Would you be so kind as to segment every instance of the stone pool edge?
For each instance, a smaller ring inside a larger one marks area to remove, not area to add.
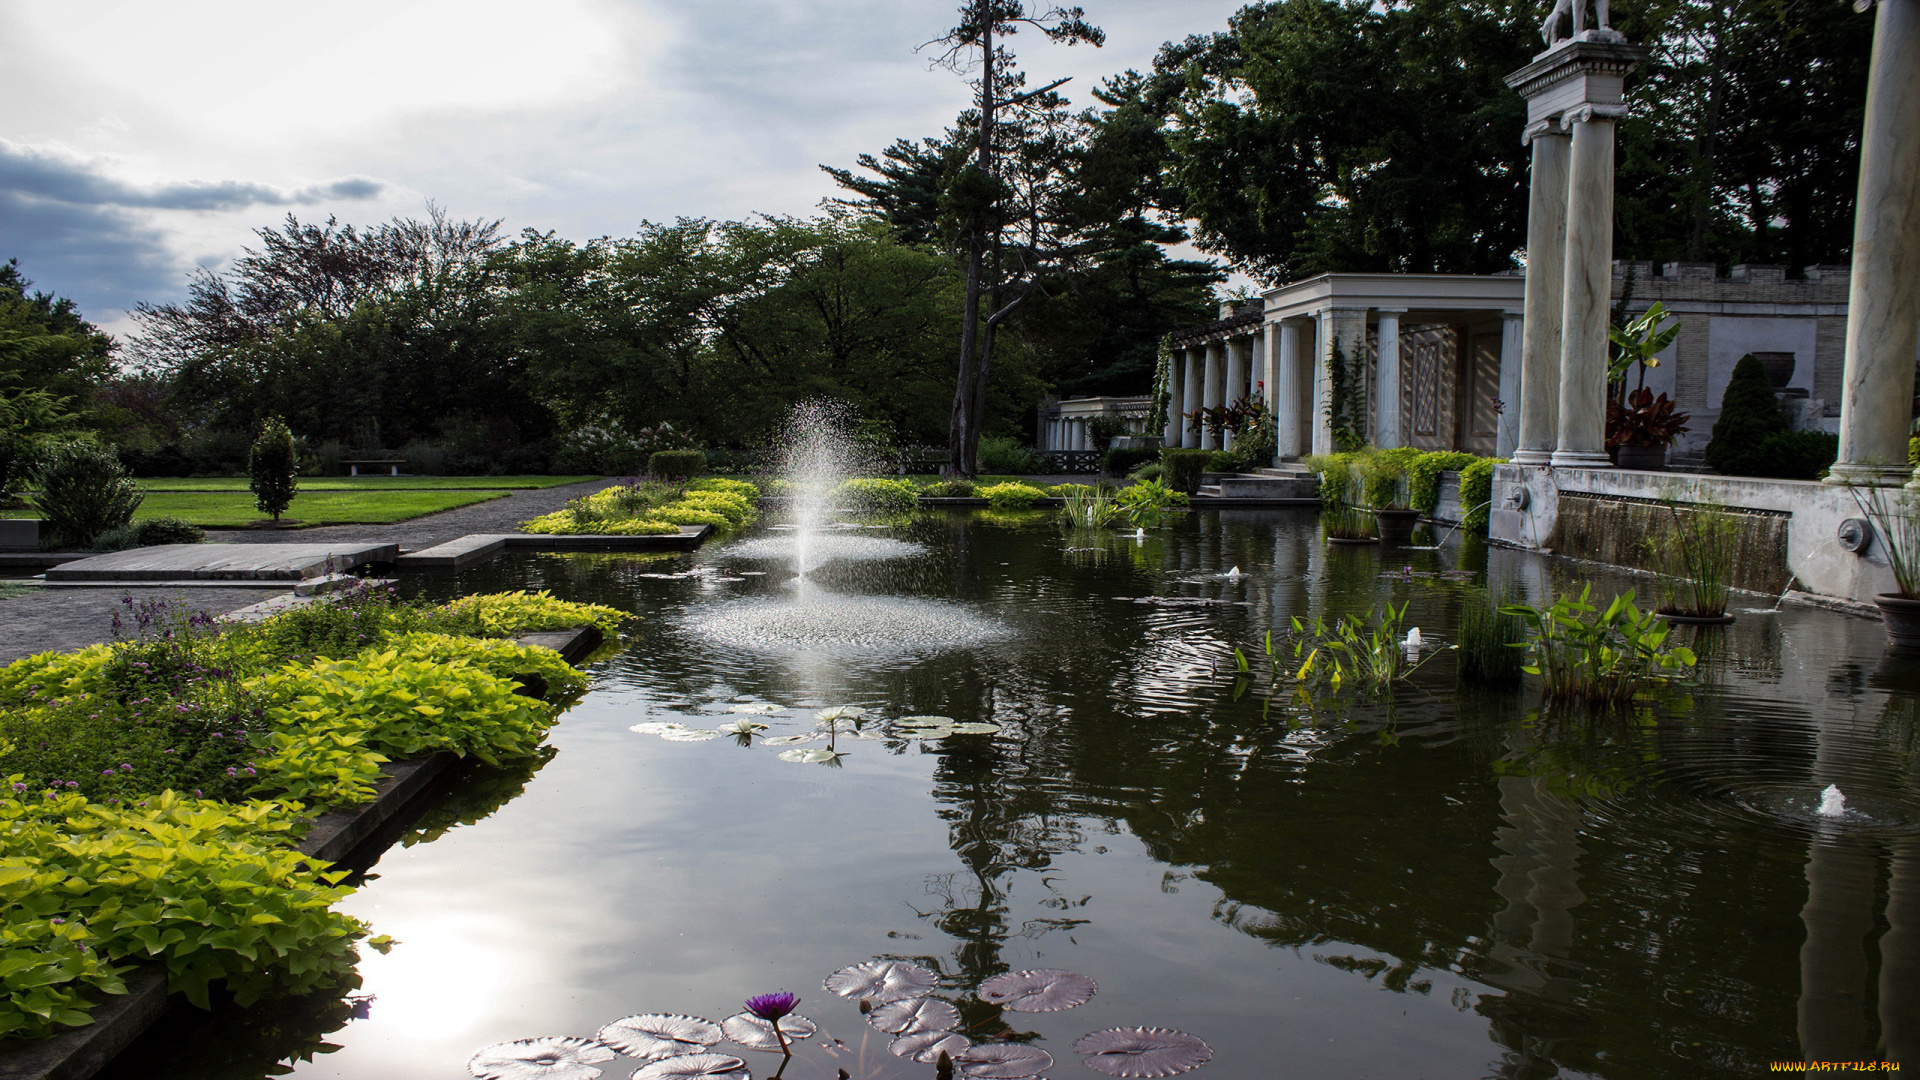
[[[86,1080],[101,1070],[162,1018],[170,1004],[165,971],[145,964],[126,977],[127,994],[111,996],[94,1008],[92,1023],[50,1037],[0,1048],[0,1080]],[[320,815],[297,848],[303,854],[332,863],[342,861],[404,809],[459,758],[442,751],[424,758],[382,764],[383,778],[372,801],[349,810],[336,810]],[[597,628],[589,626],[571,630],[523,635],[517,642],[552,649],[573,665],[591,653],[604,639]]]

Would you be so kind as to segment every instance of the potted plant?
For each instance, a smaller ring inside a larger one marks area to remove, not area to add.
[[[1420,513],[1412,507],[1405,469],[1400,461],[1386,453],[1374,452],[1366,455],[1360,466],[1363,495],[1378,524],[1378,532],[1381,540],[1402,541],[1410,539]]]
[[[1897,592],[1875,594],[1875,603],[1880,608],[1889,642],[1895,648],[1920,652],[1920,502],[1916,502],[1916,494],[1903,489],[1867,488],[1864,497],[1861,488],[1855,486],[1853,493],[1885,549],[1886,558],[1894,576]],[[1862,546],[1859,550],[1863,555],[1868,548]]]
[[[1609,337],[1615,349],[1609,363],[1609,398],[1606,422],[1606,446],[1618,467],[1653,471],[1664,470],[1667,448],[1685,431],[1689,414],[1675,412],[1676,404],[1663,393],[1656,396],[1645,387],[1646,370],[1660,366],[1659,353],[1671,345],[1682,327],[1677,319],[1662,327],[1669,316],[1663,304],[1655,301],[1644,314],[1622,327],[1609,327]],[[1629,369],[1637,369],[1637,384],[1631,392],[1625,391]]]
[[[1645,541],[1656,568],[1662,575],[1655,614],[1674,623],[1701,625],[1721,625],[1735,621],[1727,612],[1736,557],[1743,532],[1740,519],[1720,506],[1698,505],[1684,508],[1672,500],[1666,500],[1667,526]]]
[[[1686,424],[1691,414],[1675,412],[1675,403],[1663,393],[1656,396],[1642,385],[1629,393],[1624,407],[1619,401],[1609,401],[1606,429],[1606,445],[1620,468],[1655,471],[1664,470],[1667,448],[1689,429]]]

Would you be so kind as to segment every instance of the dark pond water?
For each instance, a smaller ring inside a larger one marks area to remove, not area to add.
[[[473,1050],[508,1038],[593,1032],[633,1012],[733,1015],[746,995],[784,989],[854,1053],[831,1066],[811,1047],[786,1076],[933,1076],[931,1067],[898,1063],[821,979],[842,966],[885,956],[926,964],[978,1033],[1013,1030],[1058,1058],[1050,1077],[1093,1076],[1069,1049],[1081,1034],[1110,1026],[1158,1025],[1195,1033],[1216,1051],[1199,1077],[1693,1077],[1761,1074],[1771,1059],[1920,1061],[1920,665],[1884,659],[1878,624],[1815,610],[1752,613],[1700,640],[1704,683],[1645,722],[1536,714],[1535,693],[1459,693],[1447,654],[1430,662],[1393,704],[1302,714],[1234,691],[1230,650],[1295,614],[1352,613],[1404,601],[1429,643],[1450,641],[1467,586],[1433,573],[1464,568],[1535,598],[1591,580],[1604,595],[1645,581],[1454,541],[1441,551],[1327,549],[1310,514],[1202,513],[1148,538],[1073,539],[1046,527],[957,514],[840,534],[838,557],[810,577],[815,614],[796,618],[777,529],[680,557],[521,557],[420,586],[437,593],[535,585],[641,614],[627,648],[595,664],[595,689],[552,733],[552,757],[519,774],[475,772],[382,858],[350,908],[403,944],[363,962],[363,1005],[299,1003],[230,1013],[150,1042],[117,1070],[124,1076],[261,1076],[275,1057],[332,1048],[292,1067],[298,1077],[460,1077]],[[840,743],[835,766],[781,760],[782,746],[670,741],[629,727],[660,722],[714,728],[751,702],[791,708],[763,719],[775,736],[806,731],[817,708],[854,704],[883,719],[928,714],[1001,725],[997,734]],[[1004,1015],[972,999],[984,977],[1034,967],[1071,969],[1099,981],[1093,1000],[1066,1012]],[[1824,785],[1840,783],[1855,813],[1828,823],[1811,812]],[[743,1053],[762,1078],[778,1057]],[[601,1067],[623,1078],[639,1063],[621,1058]]]

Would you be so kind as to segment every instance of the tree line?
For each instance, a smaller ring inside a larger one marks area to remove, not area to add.
[[[1518,139],[1525,106],[1501,79],[1539,51],[1540,4],[1503,0],[1284,0],[1246,5],[1220,30],[1165,44],[1149,69],[1110,76],[1072,105],[1073,86],[1025,71],[1010,47],[1020,33],[1097,47],[1102,36],[1078,8],[1040,8],[1018,0],[968,0],[933,51],[974,86],[974,103],[941,132],[910,133],[853,163],[822,165],[842,191],[815,216],[645,223],[633,236],[576,240],[438,213],[366,226],[286,218],[223,270],[198,272],[181,301],[141,306],[135,335],[118,345],[9,265],[0,275],[0,408],[97,430],[157,468],[198,468],[223,452],[239,460],[262,419],[281,415],[304,442],[387,448],[437,442],[463,467],[546,468],[573,432],[671,430],[703,446],[746,449],[767,435],[793,400],[823,396],[849,401],[896,443],[948,444],[955,469],[971,472],[979,434],[1025,434],[1045,394],[1145,393],[1164,334],[1214,317],[1222,264],[1175,254],[1184,240],[1271,285],[1324,271],[1487,273],[1516,268],[1524,242],[1527,156]],[[1623,258],[1809,264],[1847,259],[1871,21],[1841,0],[1657,0],[1617,14],[1617,26],[1654,53],[1628,86],[1633,111],[1620,127],[1615,249]]]

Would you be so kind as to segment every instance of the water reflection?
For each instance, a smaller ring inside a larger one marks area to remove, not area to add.
[[[560,753],[493,814],[460,813],[437,840],[390,855],[363,896],[377,925],[403,912],[424,946],[367,978],[459,1000],[465,1030],[435,1035],[438,1019],[380,1007],[338,1035],[346,1050],[294,1071],[313,1076],[449,1075],[482,1042],[584,1032],[632,1011],[733,1012],[742,993],[809,984],[836,968],[877,955],[911,959],[938,970],[946,994],[1008,969],[1052,965],[1093,974],[1102,992],[1073,1013],[1012,1021],[1058,1055],[1080,1033],[1107,1025],[1153,1023],[1195,1031],[1219,1051],[1204,1076],[1268,1077],[1279,1060],[1302,1075],[1751,1076],[1772,1059],[1913,1060],[1920,979],[1920,828],[1913,719],[1920,693],[1899,665],[1879,666],[1879,627],[1826,612],[1785,609],[1700,639],[1713,664],[1685,711],[1659,705],[1636,720],[1536,713],[1525,696],[1457,692],[1443,656],[1396,702],[1307,716],[1231,697],[1230,651],[1289,621],[1410,604],[1409,622],[1448,642],[1470,585],[1508,586],[1531,604],[1590,579],[1601,592],[1647,582],[1453,540],[1439,551],[1327,548],[1307,514],[1199,514],[1168,531],[1098,540],[943,513],[881,535],[916,549],[903,559],[825,564],[812,578],[837,595],[960,610],[1006,630],[962,647],[804,664],[702,631],[702,618],[791,600],[779,575],[742,576],[726,547],[644,563],[597,556],[528,556],[418,587],[444,590],[536,585],[640,613],[628,650],[596,665],[596,688],[555,734]],[[711,725],[741,698],[807,709],[842,704],[1003,724],[1001,734],[928,744],[859,742],[837,771],[779,761],[763,747],[666,743],[625,730],[642,719]],[[1821,786],[1837,780],[1866,816],[1824,828],[1810,810]],[[992,1032],[1008,1020],[973,1002],[965,1021]]]

